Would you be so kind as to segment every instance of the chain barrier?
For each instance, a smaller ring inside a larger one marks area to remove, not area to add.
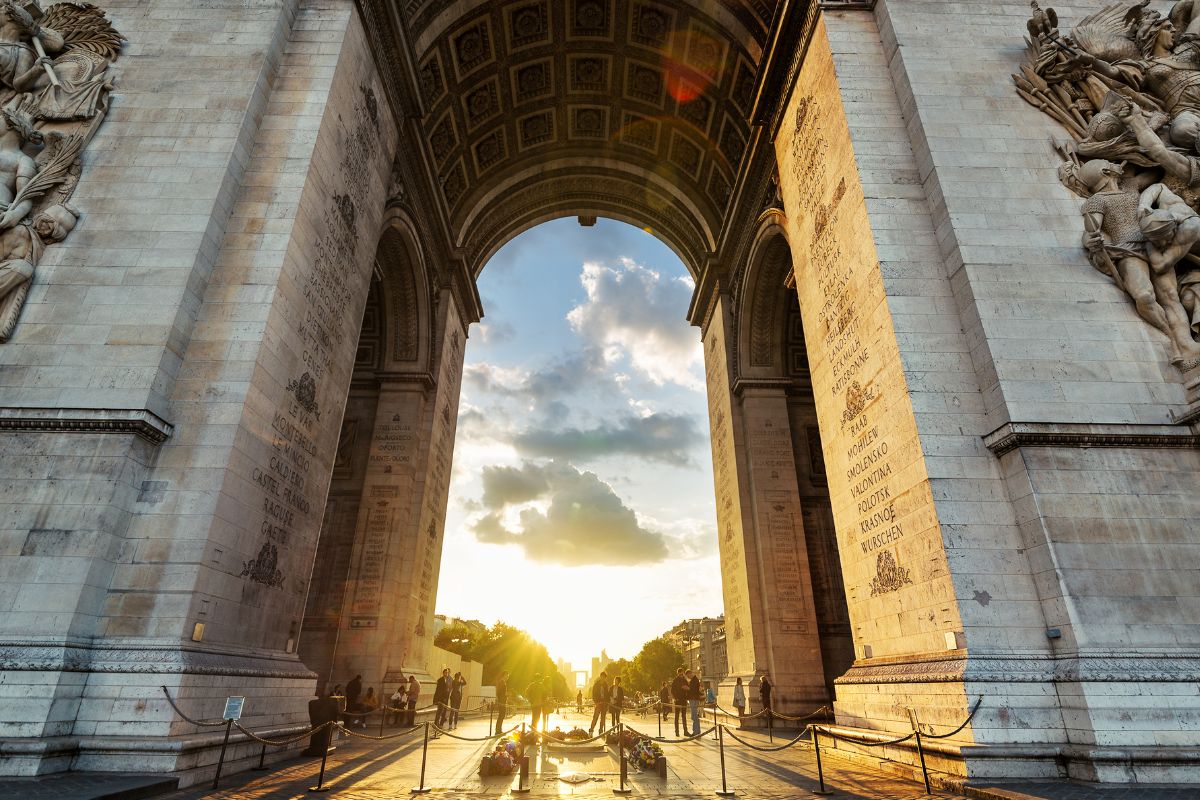
[[[694,741],[703,737],[715,731],[716,726],[713,726],[696,734],[682,738],[677,738],[673,739],[662,737],[655,737],[649,736],[627,725],[625,727],[637,734],[653,741],[673,744]]]
[[[167,700],[177,714],[187,722],[191,724],[203,727],[219,727],[227,725],[227,721],[223,719],[218,721],[206,721],[194,720],[183,712],[178,706],[170,695],[166,685],[160,687],[161,688]]]
[[[342,732],[351,737],[375,741],[382,741],[406,737],[414,733],[422,727],[419,723],[403,731],[387,735],[373,736],[356,732],[346,727],[342,727]]]
[[[521,726],[515,725],[506,731],[488,736],[475,738],[456,735],[447,730],[443,729],[435,724],[431,724],[431,728],[436,732],[434,736],[439,736],[444,735],[452,739],[470,742],[480,742],[496,740],[507,736]]]
[[[827,716],[832,710],[828,706],[824,705],[814,711],[804,716],[792,716],[781,714],[771,709],[765,709],[765,711],[769,711],[772,717],[788,721],[801,721],[813,718],[819,716]]]
[[[808,728],[801,731],[796,737],[781,745],[764,747],[765,746],[756,745],[743,739],[733,732],[733,730],[727,726],[722,725],[723,730],[721,735],[727,735],[746,747],[759,752],[776,752],[781,751],[793,746],[802,740],[809,732]]]
[[[921,734],[927,738],[936,739],[943,739],[952,737],[962,731],[971,721],[983,702],[983,696],[980,694],[964,722],[952,731],[945,734],[937,734],[927,733]]]
[[[308,738],[323,730],[324,728],[339,725],[334,721],[327,722],[298,734],[294,737],[281,741],[268,739],[259,736],[243,726],[237,721],[232,721],[233,726],[250,739],[255,742],[265,745],[281,747],[285,747]]]

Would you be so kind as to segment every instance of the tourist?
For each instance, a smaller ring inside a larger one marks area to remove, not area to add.
[[[542,681],[542,677],[540,673],[535,673],[532,681],[529,685],[526,691],[526,696],[530,705],[530,709],[531,721],[530,726],[531,730],[536,731],[541,716],[544,699],[544,691]]]
[[[457,727],[462,700],[462,690],[467,682],[463,677],[461,672],[454,673],[450,696],[450,717],[449,726],[451,730]]]
[[[391,712],[392,725],[399,725],[402,723],[404,716],[403,712],[405,701],[406,684],[402,682],[390,697],[388,711]]]
[[[546,675],[541,681],[541,727],[545,730],[550,730],[550,715],[557,709],[558,703],[556,698],[554,698],[554,680],[553,675]]]
[[[592,698],[594,705],[594,710],[591,724],[589,728],[589,735],[593,734],[598,720],[600,734],[604,733],[606,729],[606,717],[610,691],[607,672],[603,670],[592,686]]]
[[[662,720],[668,720],[670,712],[670,688],[667,680],[663,680],[658,694],[659,708]]]
[[[612,723],[612,727],[616,728],[619,724],[624,705],[625,697],[625,691],[621,684],[622,678],[618,676],[613,679],[613,685],[610,697],[610,710]]]
[[[420,694],[420,684],[415,675],[410,675],[406,695],[407,714],[405,724],[410,727],[415,726],[415,711]]]
[[[692,735],[697,737],[700,733],[700,704],[703,697],[703,693],[698,674],[689,669],[686,674],[688,679],[687,699],[692,723]]]
[[[768,723],[773,716],[772,703],[771,695],[772,695],[773,686],[769,679],[768,674],[764,672],[760,680],[759,691],[762,707],[767,713]]]
[[[744,715],[746,704],[746,696],[742,678],[738,677],[734,688],[733,699],[733,705],[737,712],[739,719]]]
[[[683,667],[678,667],[671,685],[671,694],[674,711],[674,724],[676,737],[680,736],[680,728],[682,722],[683,735],[687,735],[686,704],[687,698],[688,682],[685,676]]]
[[[712,684],[706,684],[706,704],[710,706],[716,706],[716,694]]]
[[[347,685],[345,690],[346,704],[347,709],[352,711],[356,709],[362,689],[362,675],[356,675]]]
[[[494,735],[499,735],[502,733],[504,720],[506,715],[507,705],[507,680],[509,675],[509,671],[502,671],[495,685],[495,708],[496,718]]]
[[[449,714],[449,702],[453,684],[453,680],[449,668],[443,668],[441,675],[435,685],[433,702],[437,706],[434,725],[443,729]]]
[[[356,710],[358,714],[355,720],[359,727],[366,728],[367,725],[365,717],[379,705],[378,698],[373,687],[368,689],[362,701],[358,706]]]
[[[583,699],[582,690],[580,689],[577,693],[576,703],[577,705],[577,712],[581,714],[583,713]]]

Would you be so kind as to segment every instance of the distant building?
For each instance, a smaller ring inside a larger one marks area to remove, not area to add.
[[[482,635],[488,630],[488,626],[478,620],[458,618],[440,614],[435,614],[433,624],[433,635],[435,639],[442,629],[449,625],[457,623],[462,625],[468,628],[472,635]]]
[[[684,666],[693,670],[698,670],[706,682],[711,681],[714,686],[725,677],[727,670],[727,656],[724,617],[714,618],[705,617],[684,620],[665,633],[664,637],[676,647],[684,657]]]
[[[600,672],[606,669],[612,661],[607,655],[606,651],[602,649],[600,656],[592,658],[592,664],[591,675],[593,679],[599,676]]]

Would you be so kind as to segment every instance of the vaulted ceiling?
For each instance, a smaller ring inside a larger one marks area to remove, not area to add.
[[[541,221],[568,214],[609,216],[650,228],[676,250],[695,273],[715,250],[753,134],[749,121],[760,65],[770,34],[778,0],[363,0],[364,7],[383,2],[405,45],[408,90],[415,95],[413,121],[433,193],[453,242],[475,274],[507,239]]]

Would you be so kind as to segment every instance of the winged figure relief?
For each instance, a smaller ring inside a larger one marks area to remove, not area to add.
[[[1082,243],[1092,264],[1127,292],[1137,313],[1166,337],[1171,361],[1184,371],[1200,367],[1200,190],[1200,7],[1195,0],[1180,0],[1164,11],[1151,6],[1151,0],[1108,5],[1064,31],[1055,12],[1032,2],[1024,61],[1013,78],[1018,95],[1056,121],[1070,137],[1055,146],[1063,157],[1058,176],[1069,189],[1084,198]]]

